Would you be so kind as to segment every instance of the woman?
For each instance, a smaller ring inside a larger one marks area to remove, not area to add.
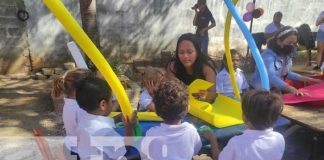
[[[318,30],[316,38],[317,42],[317,66],[316,66],[312,69],[316,70],[320,69],[321,66],[323,62],[324,56],[324,11],[322,11],[317,19],[316,24],[316,26],[319,26],[319,30]]]
[[[206,0],[198,0],[196,5],[191,8],[195,11],[195,16],[193,21],[193,25],[196,26],[196,34],[200,43],[200,48],[203,54],[209,55],[208,54],[208,42],[209,44],[208,30],[216,26],[216,23],[214,18],[212,14],[208,8],[206,2]],[[209,23],[210,21],[210,25]]]
[[[166,76],[168,79],[172,79],[176,78],[188,85],[197,79],[203,79],[212,83],[215,84],[216,82],[215,78],[216,76],[215,70],[209,62],[207,56],[201,53],[200,47],[196,35],[189,33],[187,33],[180,36],[177,43],[176,51],[176,55],[175,59],[168,63],[166,69]],[[207,97],[199,97],[205,99],[210,102],[214,101],[216,95],[215,86],[213,86],[208,89]]]
[[[314,83],[318,83],[323,81],[316,79],[300,75],[291,71],[292,63],[292,54],[295,50],[294,46],[297,42],[297,37],[298,33],[297,30],[289,26],[286,26],[281,29],[275,34],[273,38],[269,40],[267,46],[269,47],[263,52],[262,57],[263,60],[268,73],[270,84],[270,89],[278,89],[285,93],[293,93],[302,96],[306,93],[302,93],[292,86],[291,86],[284,81],[285,79],[289,79],[293,80]],[[260,89],[261,85],[259,72],[257,69],[252,76],[251,85],[256,89]]]

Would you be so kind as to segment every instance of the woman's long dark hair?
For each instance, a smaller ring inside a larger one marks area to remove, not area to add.
[[[200,47],[199,42],[196,35],[191,33],[185,33],[180,36],[177,42],[176,50],[176,54],[175,59],[170,62],[174,61],[174,68],[171,68],[171,70],[177,78],[183,81],[182,79],[183,77],[192,76],[196,78],[202,78],[203,74],[203,66],[206,65],[210,66],[215,72],[215,68],[208,62],[210,59],[208,56],[202,53]],[[194,74],[190,75],[186,72],[185,68],[181,62],[180,63],[179,54],[179,46],[182,41],[183,41],[186,40],[192,42],[193,45],[196,50],[197,56],[196,60],[193,65],[193,73]],[[170,64],[169,62],[168,67]]]
[[[290,26],[285,26],[277,31],[275,35],[269,40],[267,45],[269,49],[270,49],[276,53],[277,54],[281,56],[287,56],[291,55],[291,54],[293,47],[294,46],[285,46],[282,48],[277,44],[277,40],[283,41],[283,40],[292,35],[294,35],[298,36],[298,31],[294,28]]]

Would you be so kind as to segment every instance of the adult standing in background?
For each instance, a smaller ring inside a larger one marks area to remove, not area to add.
[[[264,32],[265,39],[267,39],[267,40],[273,36],[276,32],[278,30],[283,27],[285,27],[283,26],[285,25],[281,24],[281,21],[283,16],[283,14],[279,11],[275,13],[273,17],[273,22],[267,25]]]
[[[312,69],[315,70],[319,70],[323,62],[324,56],[324,9],[320,14],[316,21],[316,26],[319,26],[319,30],[318,30],[316,38],[317,42],[317,62],[316,60],[317,65]]]
[[[195,12],[195,16],[193,20],[193,25],[196,26],[196,34],[198,37],[200,44],[201,50],[203,54],[208,54],[208,45],[209,39],[208,34],[208,30],[216,26],[216,23],[214,18],[212,14],[208,8],[206,4],[206,0],[198,0],[197,3],[192,8]],[[210,24],[208,23],[211,22]]]

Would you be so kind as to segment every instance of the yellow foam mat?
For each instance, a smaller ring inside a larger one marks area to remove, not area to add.
[[[218,128],[222,128],[243,123],[242,116],[241,104],[240,102],[233,99],[227,97],[223,95],[219,95],[213,104],[208,104],[210,103],[200,101],[194,98],[191,94],[194,93],[198,92],[200,90],[205,90],[212,86],[213,84],[209,82],[202,80],[198,79],[193,82],[189,87],[189,92],[191,93],[189,99],[190,108],[189,109],[190,114],[201,119],[210,124]]]

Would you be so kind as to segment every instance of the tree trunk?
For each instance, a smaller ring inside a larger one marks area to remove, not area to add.
[[[96,5],[96,0],[79,0],[82,24],[83,29],[93,42],[99,50],[101,50],[100,43],[98,26],[97,25]],[[87,56],[86,61],[86,62],[88,66],[92,71],[96,71],[96,68],[89,58]]]

